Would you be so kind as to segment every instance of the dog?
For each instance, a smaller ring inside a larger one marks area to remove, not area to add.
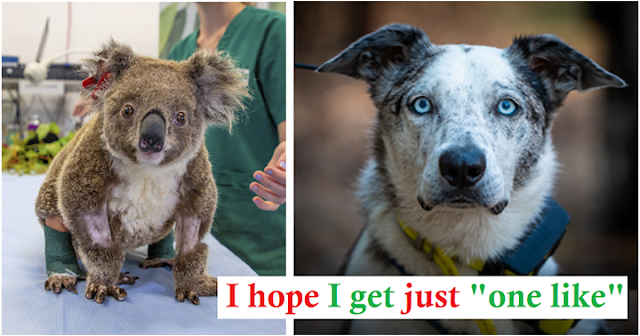
[[[564,213],[550,198],[557,165],[551,138],[551,128],[557,112],[567,94],[573,90],[583,91],[605,87],[622,88],[626,83],[552,35],[517,37],[507,49],[466,45],[433,45],[422,30],[411,26],[392,24],[361,38],[339,54],[319,67],[316,71],[338,73],[366,81],[373,101],[378,111],[373,133],[373,155],[367,162],[359,178],[357,194],[365,220],[365,226],[342,267],[345,275],[440,275],[448,273],[434,261],[434,252],[452,261],[460,275],[486,274],[486,270],[469,267],[474,261],[509,269],[499,262],[533,234],[550,211]],[[352,322],[349,332],[358,334],[479,333],[482,327],[473,321],[357,321]],[[495,331],[501,334],[530,333],[540,332],[534,324],[518,321],[494,320]],[[552,259],[544,258],[527,273],[556,274],[557,266]],[[596,332],[597,324],[583,321],[571,329],[572,334]],[[550,253],[561,237],[561,233],[552,241],[544,241]]]

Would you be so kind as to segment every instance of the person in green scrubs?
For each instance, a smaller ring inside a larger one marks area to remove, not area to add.
[[[246,115],[235,126],[231,135],[225,128],[210,127],[204,137],[219,193],[219,201],[211,233],[223,244],[261,275],[285,275],[285,174],[286,170],[285,71],[285,16],[278,12],[260,9],[239,3],[196,3],[201,27],[172,47],[167,59],[179,61],[188,59],[198,48],[222,51],[231,56],[246,75],[252,98],[247,104]],[[171,258],[171,251],[163,255],[171,246],[164,241],[149,247],[150,258]]]

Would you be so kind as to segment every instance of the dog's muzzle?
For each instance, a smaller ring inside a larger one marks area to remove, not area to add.
[[[445,197],[436,201],[436,204],[429,204],[420,196],[416,197],[417,201],[425,211],[431,211],[435,205],[446,202],[450,206],[457,208],[467,208],[472,207],[476,204],[489,209],[493,214],[498,215],[503,212],[508,204],[508,200],[503,200],[492,206],[488,204],[486,200],[481,199],[482,197],[478,190],[474,188],[482,179],[485,174],[486,166],[486,158],[484,152],[477,147],[472,145],[452,147],[446,150],[439,156],[439,172],[441,179],[445,181],[450,188],[447,192]]]
[[[484,154],[481,150],[474,146],[464,146],[451,148],[443,152],[439,159],[439,168],[442,178],[451,186],[457,188],[464,188],[471,187],[481,180],[484,174],[486,166],[486,159]]]

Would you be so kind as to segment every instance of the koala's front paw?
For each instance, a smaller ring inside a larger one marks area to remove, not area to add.
[[[50,276],[45,282],[45,290],[50,291],[56,294],[61,293],[63,287],[64,288],[76,294],[78,293],[75,287],[78,277],[72,275],[62,274],[55,274]]]
[[[179,302],[183,302],[187,299],[197,306],[200,302],[199,295],[204,296],[215,296],[217,293],[217,278],[206,275],[202,275],[198,282],[194,287],[197,288],[190,288],[184,287],[176,288],[176,298]]]
[[[125,290],[117,286],[107,286],[100,284],[96,282],[89,282],[86,289],[85,293],[86,299],[95,299],[96,303],[102,304],[104,301],[107,295],[113,297],[119,301],[123,301],[127,294]]]
[[[176,300],[180,302],[184,302],[185,298],[191,301],[191,303],[196,304],[194,305],[199,305],[200,301],[198,296],[195,291],[185,290],[177,290],[176,293]]]
[[[213,296],[217,295],[217,278],[211,276],[205,275],[204,274],[200,280],[198,291],[199,296],[200,295],[207,296]]]

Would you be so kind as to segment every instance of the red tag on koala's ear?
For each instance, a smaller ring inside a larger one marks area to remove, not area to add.
[[[110,72],[106,72],[101,78],[93,92],[92,91],[91,97],[95,100],[97,100],[99,95],[110,86],[112,76]],[[95,82],[95,78],[91,77],[91,78],[84,80],[88,81],[93,78],[93,82]],[[84,82],[83,80],[83,84],[84,86]],[[92,84],[87,84],[90,85]]]
[[[97,82],[97,80],[93,77],[89,77],[82,81],[82,85],[85,89],[92,85],[96,84]]]

